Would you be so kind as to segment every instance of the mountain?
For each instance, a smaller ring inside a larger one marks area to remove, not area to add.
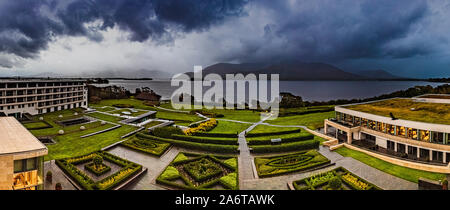
[[[224,63],[220,63],[209,66],[203,70],[203,74],[214,73],[221,75],[224,79],[225,74],[235,74],[240,73],[247,74],[251,73],[258,74],[280,74],[280,80],[356,80],[367,79],[366,77],[344,71],[334,66],[324,63],[287,62],[280,62],[272,64],[252,63],[234,64]],[[191,71],[188,75],[192,77],[193,73]]]
[[[90,74],[85,73],[80,76],[87,77],[91,77],[112,78],[127,78],[134,79],[143,78],[164,79],[171,78],[172,74],[166,72],[155,70],[149,70],[142,69],[138,70],[131,70],[123,71],[115,70],[117,71],[111,70],[107,70],[98,72],[88,73]]]
[[[404,77],[399,77],[401,76],[394,75],[384,70],[379,69],[377,70],[366,70],[355,72],[354,73],[359,75],[365,77],[373,79],[407,79]]]

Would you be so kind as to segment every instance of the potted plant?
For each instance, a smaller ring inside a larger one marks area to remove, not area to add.
[[[445,179],[442,181],[442,189],[444,190],[448,190],[448,182],[447,178],[443,178]]]
[[[56,183],[55,188],[55,190],[62,190],[62,186],[61,183]]]
[[[341,182],[340,178],[336,177],[335,177],[331,178],[331,179],[328,184],[329,186],[332,190],[336,190],[340,189],[342,185],[342,180]]]
[[[49,170],[46,174],[46,180],[51,183],[52,181],[52,172],[50,171]]]

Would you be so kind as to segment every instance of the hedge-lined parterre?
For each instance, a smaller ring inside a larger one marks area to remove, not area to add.
[[[171,144],[169,143],[153,140],[148,139],[144,138],[140,138],[136,136],[134,136],[129,139],[121,143],[121,145],[137,151],[143,152],[149,154],[157,156],[161,156],[170,146]]]

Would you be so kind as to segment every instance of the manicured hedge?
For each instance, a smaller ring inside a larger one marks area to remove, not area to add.
[[[319,147],[320,142],[316,140],[306,140],[308,141],[303,141],[278,145],[259,145],[251,146],[252,149],[251,152],[256,153],[260,153],[281,152],[285,152],[303,150],[315,149]]]
[[[171,143],[176,146],[177,146],[189,149],[195,149],[208,151],[220,153],[236,153],[237,151],[238,146],[236,145],[227,145],[211,144],[201,143],[189,142],[181,140],[170,139],[166,138],[161,138],[156,136],[139,133],[135,135],[137,136],[137,137],[150,139]]]
[[[300,133],[301,131],[301,130],[299,127],[298,129],[292,130],[279,131],[273,132],[259,133],[261,132],[256,133],[252,133],[251,131],[245,135],[247,136],[245,137],[253,137],[268,136],[279,135],[295,133]]]
[[[88,163],[90,164],[86,164],[84,167],[87,171],[91,171],[89,172],[96,174],[94,175],[100,176],[112,170],[111,169],[108,165],[102,164],[105,168],[103,170],[99,171],[94,169],[94,163]]]
[[[189,153],[180,153],[177,156],[156,179],[156,183],[170,186],[181,189],[192,190],[209,190],[219,183],[227,189],[238,190],[239,186],[237,160],[236,156],[212,155]],[[199,160],[207,163],[212,166],[212,162],[215,162],[214,166],[210,172],[206,173],[205,172],[198,174],[202,166],[196,164]],[[217,172],[215,164],[217,164],[230,170],[228,174],[221,176],[222,172]],[[179,173],[177,167],[187,168],[192,167],[187,171],[188,175],[181,173]],[[197,186],[192,183],[191,179],[201,180],[203,183]],[[183,180],[184,184],[177,182],[179,179]],[[189,178],[185,176],[191,176]],[[234,163],[230,162],[234,161]]]
[[[108,190],[112,189],[122,183],[142,170],[142,166],[138,164],[132,162],[113,155],[103,151],[99,151],[88,154],[72,158],[59,159],[55,160],[56,164],[79,185],[84,189],[89,190],[97,189],[100,190]],[[118,165],[124,167],[115,173],[97,182],[94,182],[93,179],[80,170],[74,165],[84,163],[91,161],[95,155],[101,155],[105,159]]]
[[[172,138],[170,137],[174,134],[180,135],[184,135],[184,133],[180,128],[172,126],[165,126],[163,127],[158,127],[152,130],[151,133],[152,134],[159,137],[164,138]]]
[[[197,136],[210,137],[216,137],[233,138],[237,138],[238,134],[239,133],[212,133],[204,132],[201,132],[193,134],[193,136]]]
[[[187,141],[191,142],[204,143],[214,144],[231,145],[238,145],[237,138],[223,138],[217,137],[219,138],[209,137],[200,137],[196,136],[178,135],[175,134],[171,136],[173,139]]]
[[[255,157],[254,161],[259,178],[270,177],[280,175],[288,173],[310,169],[325,165],[330,163],[330,160],[325,157],[315,150],[311,150],[307,151],[303,151],[289,154],[272,156],[268,157]]]
[[[318,188],[326,186],[330,180],[334,177],[337,177],[342,181],[343,185],[344,185],[353,190],[359,190],[361,189],[356,186],[342,178],[342,176],[349,173],[350,174],[355,177],[360,181],[366,183],[369,187],[365,190],[382,190],[382,189],[371,183],[370,183],[363,179],[350,172],[344,168],[343,167],[339,167],[330,171],[314,175],[314,176],[309,177],[299,180],[293,182],[293,185],[296,190],[314,190]],[[301,186],[301,184],[305,185],[306,186]]]
[[[313,135],[304,135],[306,136],[301,136],[285,138],[281,138],[281,143],[287,143],[303,141],[315,139]],[[258,140],[248,139],[248,144],[251,145],[265,145],[272,144],[271,139],[262,140]]]
[[[153,155],[160,156],[170,147],[170,143],[156,141],[148,139],[143,139],[135,137],[132,137],[132,138],[120,144],[124,146],[137,151],[142,152]]]

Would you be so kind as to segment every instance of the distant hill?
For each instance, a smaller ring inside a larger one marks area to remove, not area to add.
[[[135,79],[142,78],[165,79],[170,78],[173,76],[172,75],[166,72],[155,70],[148,70],[143,69],[139,70],[123,70],[121,71],[117,70],[115,71],[111,70],[96,72],[90,73],[88,74],[86,73],[80,76],[87,77],[91,77],[112,78],[126,78]]]
[[[359,75],[365,77],[373,79],[406,79],[405,77],[401,77],[396,75],[394,75],[384,70],[378,69],[380,70],[366,70],[355,72],[354,73]]]
[[[261,74],[280,74],[280,80],[355,80],[366,79],[365,77],[344,71],[338,68],[328,64],[322,63],[287,62],[283,62],[279,63],[271,64],[251,63],[237,64],[220,63],[209,66],[204,69],[202,73],[215,73],[224,77],[225,74],[234,74],[241,73],[246,74],[250,73]],[[191,72],[186,74],[188,74],[192,77],[193,73]]]

